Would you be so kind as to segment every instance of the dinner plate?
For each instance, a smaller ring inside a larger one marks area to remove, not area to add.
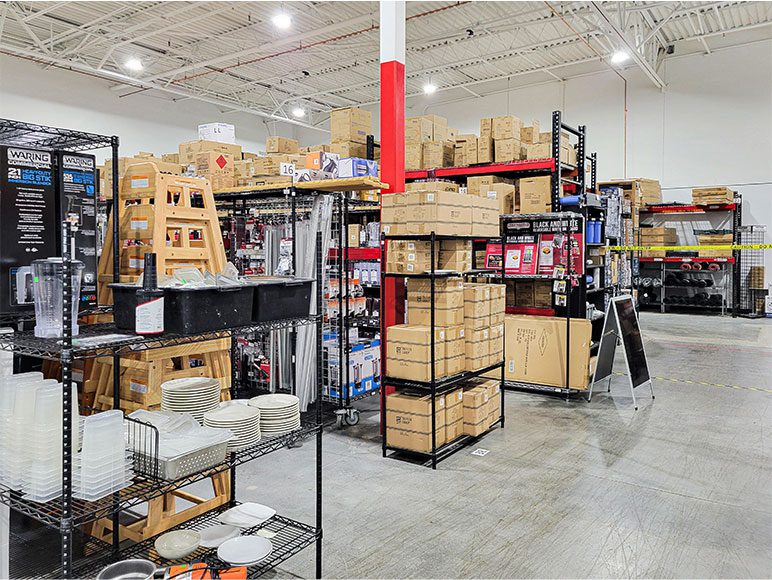
[[[299,400],[297,396],[281,393],[271,393],[273,394],[260,395],[249,400],[250,406],[268,410],[273,409],[283,409],[285,408],[299,405]]]
[[[220,559],[232,565],[239,566],[256,564],[270,555],[272,551],[272,543],[266,538],[259,536],[240,536],[227,540],[218,547],[217,554]]]
[[[222,513],[218,518],[221,523],[236,526],[242,528],[249,528],[261,524],[275,515],[276,511],[268,506],[251,502],[246,502],[230,509]]]

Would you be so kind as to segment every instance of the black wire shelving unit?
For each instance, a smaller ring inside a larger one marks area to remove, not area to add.
[[[11,557],[10,568],[17,578],[74,578],[94,575],[106,564],[141,553],[160,564],[159,556],[150,549],[155,538],[131,545],[122,544],[120,537],[120,515],[127,509],[221,472],[230,471],[230,495],[228,503],[177,527],[198,526],[213,519],[223,510],[236,505],[236,467],[265,455],[315,437],[316,443],[314,488],[316,496],[314,525],[303,524],[276,514],[262,526],[274,532],[272,556],[247,570],[250,577],[258,577],[304,549],[315,545],[315,576],[320,579],[322,572],[322,457],[321,355],[322,333],[319,314],[322,310],[322,283],[316,283],[316,313],[305,317],[282,319],[193,335],[166,335],[151,338],[122,333],[110,324],[83,326],[77,338],[71,334],[72,258],[70,254],[71,224],[65,220],[62,225],[63,338],[59,339],[39,339],[30,331],[0,335],[0,349],[27,356],[60,361],[63,387],[62,496],[43,504],[26,499],[18,490],[0,485],[0,501],[15,511],[27,515],[58,535],[62,543],[57,567],[47,553],[45,558]],[[156,472],[141,474],[136,472],[131,486],[94,502],[73,498],[72,479],[72,406],[73,364],[76,359],[113,356],[113,401],[120,406],[120,356],[127,353],[287,328],[305,324],[316,324],[316,404],[304,415],[301,428],[283,435],[265,438],[249,448],[229,453],[225,462],[172,481],[159,480]],[[118,200],[118,138],[0,119],[0,144],[56,150],[79,151],[110,147],[112,152],[112,200]],[[112,535],[110,543],[83,536],[80,526],[103,518],[111,518]],[[113,270],[115,279],[119,278],[120,240],[120,204],[113,203]],[[316,250],[317,281],[322,281],[321,237],[317,233]],[[27,538],[12,536],[21,546],[32,545],[40,551],[41,546]],[[212,553],[196,554],[208,562]]]
[[[382,335],[381,350],[382,369],[386,370],[381,379],[381,422],[382,456],[400,459],[421,458],[425,466],[436,469],[439,462],[477,441],[498,427],[504,428],[505,418],[504,360],[474,371],[465,371],[451,376],[436,378],[435,352],[436,280],[445,278],[469,276],[477,276],[479,272],[473,257],[472,270],[466,272],[436,271],[435,251],[439,248],[439,242],[443,240],[456,240],[491,241],[500,239],[483,236],[443,235],[433,232],[423,235],[381,235],[381,285],[384,286],[386,278],[408,278],[425,279],[430,281],[430,353],[430,381],[414,381],[388,376],[388,368],[386,364],[386,341]],[[500,417],[485,431],[477,436],[465,435],[438,447],[436,436],[436,414],[437,396],[445,393],[471,379],[496,371],[500,370]],[[398,390],[417,392],[430,395],[431,407],[431,450],[427,452],[419,452],[389,445],[387,434],[386,418],[387,406],[386,387],[392,387]],[[386,272],[387,240],[430,241],[430,271],[417,274]],[[503,276],[504,264],[502,260],[500,276]]]

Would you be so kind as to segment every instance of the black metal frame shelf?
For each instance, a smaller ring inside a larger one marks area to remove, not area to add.
[[[444,459],[482,439],[498,427],[496,423],[478,436],[468,435],[464,435],[453,441],[444,444],[437,449],[434,454],[439,462]],[[431,465],[432,457],[433,453],[408,450],[396,447],[388,446],[385,448],[396,453],[388,457],[399,459],[403,456],[407,457],[416,456],[430,458],[422,464],[427,467]]]
[[[438,394],[445,392],[462,383],[470,379],[478,377],[487,373],[503,367],[503,361],[474,371],[465,371],[461,373],[447,377],[440,378],[434,381],[434,386]],[[410,389],[431,390],[433,385],[431,381],[415,381],[385,376],[383,380],[390,385],[396,387]]]
[[[275,568],[282,563],[306,548],[321,540],[322,533],[320,529],[277,514],[259,525],[242,530],[242,535],[252,535],[267,532],[272,533],[271,541],[273,549],[270,555],[258,564],[248,567],[247,578],[256,578]],[[154,536],[111,555],[98,559],[90,558],[78,563],[74,568],[78,577],[90,577],[98,573],[101,568],[115,561],[134,558],[148,559],[163,567],[195,561],[205,562],[212,568],[230,568],[231,566],[217,558],[217,548],[198,547],[192,554],[181,560],[165,560],[159,556],[154,547],[154,543],[158,536]],[[238,503],[221,506],[216,508],[171,529],[184,529],[201,530],[218,523],[218,516]]]

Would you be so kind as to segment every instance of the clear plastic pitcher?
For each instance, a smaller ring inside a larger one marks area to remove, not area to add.
[[[54,257],[32,261],[32,266],[34,301],[36,323],[34,333],[36,337],[47,338],[58,338],[63,336],[62,308],[63,286],[63,262],[61,258]],[[72,276],[71,280],[72,294],[71,314],[72,320],[72,335],[76,336],[79,331],[77,318],[82,272],[85,264],[76,260],[72,260]]]

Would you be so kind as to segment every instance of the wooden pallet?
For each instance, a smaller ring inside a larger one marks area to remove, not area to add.
[[[163,382],[174,379],[192,377],[208,377],[218,379],[221,385],[221,400],[230,400],[231,367],[230,362],[230,339],[218,339],[209,341],[148,350],[140,353],[124,355],[120,358],[121,390],[120,408],[128,412],[140,409],[159,410],[161,402],[161,386]],[[95,360],[89,376],[84,385],[84,393],[94,392],[94,407],[101,410],[108,410],[114,408],[113,393],[113,357],[102,357]]]
[[[121,181],[120,194],[120,235],[122,242],[120,261],[120,282],[135,282],[142,272],[144,255],[151,252],[156,254],[159,275],[171,275],[176,268],[193,267],[215,273],[221,272],[226,264],[226,259],[220,226],[210,184],[207,179],[183,177],[161,173],[153,162],[130,165]],[[112,303],[112,294],[106,285],[113,281],[113,242],[111,217],[108,221],[108,231],[98,270],[99,296],[100,304]]]

